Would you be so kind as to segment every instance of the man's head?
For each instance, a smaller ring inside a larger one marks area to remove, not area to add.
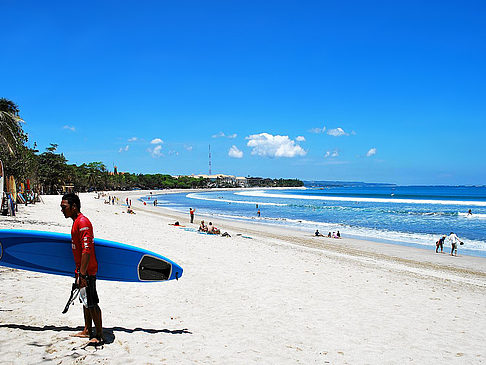
[[[76,194],[72,193],[67,193],[69,194],[65,194],[62,198],[61,205],[61,210],[65,217],[66,218],[73,218],[73,219],[77,216],[80,211],[81,205],[79,197]]]

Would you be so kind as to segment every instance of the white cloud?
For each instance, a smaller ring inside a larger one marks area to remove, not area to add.
[[[300,142],[304,142],[306,141],[305,137],[301,136],[297,136],[296,139],[296,141]]]
[[[328,151],[326,152],[324,157],[327,158],[332,158],[337,157],[339,156],[339,152],[336,150],[332,151]]]
[[[251,154],[255,155],[273,157],[289,157],[302,156],[306,155],[306,151],[287,136],[273,135],[266,133],[261,133],[246,137],[248,141],[247,146],[252,148]]]
[[[154,139],[149,143],[154,144],[162,144],[163,142],[164,141],[159,138],[156,138]]]
[[[229,156],[235,158],[242,158],[243,156],[243,152],[238,149],[234,144],[229,150],[228,155]]]
[[[189,145],[184,147],[187,151],[192,151],[193,150],[193,146]]]
[[[377,150],[376,148],[372,148],[367,152],[366,156],[369,157],[370,157],[376,154]]]
[[[133,138],[129,138],[128,141],[129,142],[133,142],[137,141],[137,137],[131,137]]]
[[[310,131],[311,133],[320,134],[325,132],[326,131],[326,127],[324,126],[321,128],[312,128]]]
[[[75,132],[76,130],[77,129],[73,126],[65,125],[64,124],[63,129],[71,130],[69,131]]]
[[[348,136],[349,134],[345,132],[342,128],[338,127],[339,128],[331,129],[326,133],[329,135],[337,137],[342,136]]]
[[[129,145],[124,146],[126,147],[122,147],[119,149],[119,153],[123,152],[127,152],[129,149]]]
[[[225,134],[222,132],[220,132],[214,135],[212,135],[212,138],[216,138],[225,137]]]
[[[231,139],[233,139],[237,137],[237,135],[236,133],[228,135],[227,136],[224,132],[220,132],[212,136],[212,138],[221,138],[225,137]]]
[[[149,151],[154,158],[161,157],[162,155],[162,147],[160,144],[156,146],[152,149],[149,149]]]

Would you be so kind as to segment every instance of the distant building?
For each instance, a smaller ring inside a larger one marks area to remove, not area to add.
[[[236,177],[236,182],[237,186],[242,187],[247,187],[248,185],[247,178],[245,177]]]
[[[191,175],[191,177],[208,179],[210,182],[216,186],[220,186],[243,187],[247,187],[247,178],[243,177],[237,177],[233,175],[218,174],[212,175],[207,175],[201,174],[199,175]]]

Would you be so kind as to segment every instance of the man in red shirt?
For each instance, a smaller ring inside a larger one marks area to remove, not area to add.
[[[73,224],[71,232],[72,242],[72,249],[76,268],[75,273],[76,280],[81,290],[85,287],[86,295],[86,299],[83,303],[85,326],[82,331],[73,336],[77,337],[90,338],[90,343],[97,345],[103,343],[102,317],[101,310],[98,305],[99,301],[96,289],[96,275],[98,268],[95,252],[93,230],[90,220],[80,212],[81,205],[79,197],[72,193],[63,195],[61,203],[61,210],[65,217],[73,219]],[[96,335],[92,338],[92,323],[93,321],[96,329]]]

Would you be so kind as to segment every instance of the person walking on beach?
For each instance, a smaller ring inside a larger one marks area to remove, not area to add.
[[[448,238],[451,243],[451,251],[450,255],[453,256],[454,256],[454,252],[456,257],[457,255],[457,247],[458,243],[463,244],[459,239],[455,233],[451,232]]]
[[[260,209],[258,209],[257,214],[257,215],[259,218],[261,214]]]
[[[80,212],[81,206],[79,197],[73,193],[67,193],[62,198],[61,205],[61,210],[65,218],[71,218],[73,221],[71,232],[73,257],[74,257],[76,282],[80,289],[86,288],[86,301],[83,305],[83,309],[85,325],[83,330],[72,336],[76,337],[90,338],[89,344],[96,345],[103,345],[102,313],[98,304],[99,300],[96,288],[96,275],[98,268],[95,251],[93,228],[91,222]],[[92,322],[94,322],[96,335],[92,338]]]
[[[195,209],[191,208],[190,209],[190,223],[193,223],[194,221],[194,219]]]

